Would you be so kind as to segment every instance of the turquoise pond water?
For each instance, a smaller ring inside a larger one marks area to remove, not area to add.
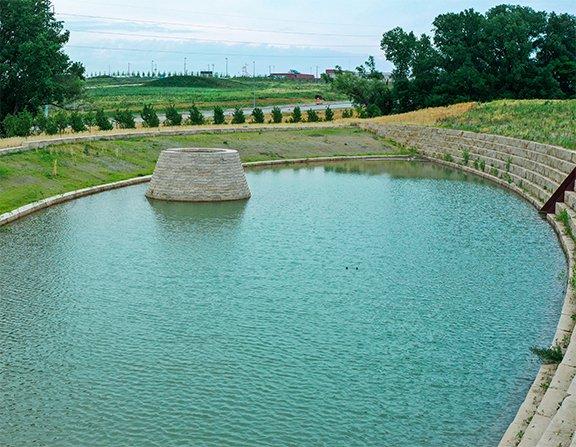
[[[0,229],[0,446],[424,446],[461,447],[495,445],[515,413],[538,369],[528,347],[550,343],[559,317],[566,280],[566,262],[551,227],[523,199],[482,180],[433,164],[401,162],[356,162],[249,171],[248,178],[254,197],[246,203],[204,204],[166,204],[145,199],[146,185],[108,192],[59,206]]]

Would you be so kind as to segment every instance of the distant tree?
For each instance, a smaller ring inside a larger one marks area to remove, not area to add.
[[[298,106],[296,106],[293,110],[290,120],[291,123],[300,123],[302,120],[302,115],[301,108]]]
[[[257,123],[264,123],[265,121],[265,117],[263,112],[261,108],[255,108],[252,113],[252,117],[254,122]]]
[[[246,121],[244,113],[242,109],[240,108],[236,108],[233,114],[232,119],[232,124],[242,124]]]
[[[166,116],[165,125],[170,126],[179,126],[182,124],[183,118],[182,114],[179,113],[174,104],[172,104],[167,107],[165,114]]]
[[[26,110],[33,114],[44,104],[62,104],[79,96],[82,90],[84,74],[84,69],[81,64],[72,62],[64,51],[64,45],[68,42],[69,33],[63,30],[63,23],[55,19],[50,0],[1,0],[0,9],[0,135],[3,131],[4,118],[9,114],[16,115]]]
[[[311,109],[310,109],[306,112],[307,114],[307,121],[310,122],[316,122],[320,121],[320,118],[315,110]]]
[[[75,132],[82,132],[87,130],[87,129],[82,116],[77,112],[72,112],[74,113],[71,113],[69,118],[69,122],[71,129]]]
[[[95,117],[96,125],[101,131],[108,131],[113,129],[113,127],[112,123],[108,117],[106,115],[103,110],[98,110]]]
[[[325,111],[325,120],[328,121],[333,121],[334,117],[334,113],[330,107],[327,107]]]
[[[283,115],[281,109],[278,107],[274,107],[272,110],[272,121],[275,123],[281,123],[283,118]]]
[[[216,106],[214,109],[213,118],[213,122],[215,125],[219,125],[224,124],[226,120],[225,119],[224,111],[221,106]]]
[[[114,120],[115,120],[118,127],[122,129],[128,129],[136,127],[134,117],[131,111],[126,109],[124,110],[117,110],[114,116]]]
[[[196,105],[192,105],[192,106],[189,113],[189,118],[190,124],[195,125],[202,125],[205,123],[205,119],[203,114],[202,113],[197,107]]]
[[[145,105],[141,113],[141,117],[145,126],[151,128],[156,128],[160,126],[160,120],[153,106],[151,105]]]

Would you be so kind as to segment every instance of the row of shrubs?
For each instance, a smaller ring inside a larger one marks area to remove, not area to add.
[[[114,126],[123,129],[136,128],[135,116],[130,110],[118,110],[111,119],[100,109],[99,111],[82,113],[60,111],[47,117],[40,113],[34,117],[30,112],[25,111],[15,115],[8,115],[3,122],[5,137],[25,137],[35,134],[41,134],[54,135],[63,133],[69,128],[74,132],[83,132],[95,127],[103,131],[113,130]],[[165,110],[164,126],[199,125],[207,124],[210,122],[194,104],[189,111],[189,116],[186,120],[181,113],[172,105]],[[316,110],[307,110],[305,119],[301,109],[298,105],[286,121],[290,123],[330,121],[334,120],[334,113],[328,106],[325,111],[323,120]],[[146,105],[140,114],[144,126],[151,128],[160,127],[161,123],[158,114],[152,105]],[[213,113],[212,124],[219,125],[226,124],[227,120],[223,107],[215,106]],[[231,117],[230,124],[243,124],[247,122],[247,118],[242,108],[236,108]],[[262,109],[257,107],[252,112],[249,117],[252,123],[265,123],[265,115]],[[282,123],[284,118],[280,107],[274,107],[268,123]],[[351,118],[355,113],[351,110],[344,110],[342,118]]]

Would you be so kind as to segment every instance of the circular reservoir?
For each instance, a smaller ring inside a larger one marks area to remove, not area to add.
[[[529,352],[530,346],[550,344],[559,315],[566,283],[566,261],[552,229],[526,201],[481,179],[433,164],[371,161],[250,170],[247,177],[254,196],[249,202],[189,204],[148,201],[144,196],[147,184],[109,192],[60,205],[0,229],[0,446],[171,446],[194,445],[219,446],[494,446],[509,424],[539,368]]]

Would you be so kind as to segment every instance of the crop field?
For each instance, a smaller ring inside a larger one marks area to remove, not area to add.
[[[330,86],[324,83],[317,83],[260,78],[252,79],[230,79],[200,78],[188,76],[155,80],[144,80],[140,78],[126,78],[116,81],[106,78],[92,79],[87,81],[87,89],[83,102],[86,107],[101,109],[108,113],[113,113],[116,109],[125,108],[138,113],[145,104],[153,104],[158,111],[173,103],[178,109],[186,110],[195,103],[199,108],[208,109],[218,105],[227,108],[252,106],[255,98],[257,106],[265,106],[314,102],[316,94],[321,94],[327,101],[345,99],[343,96],[331,91]]]

